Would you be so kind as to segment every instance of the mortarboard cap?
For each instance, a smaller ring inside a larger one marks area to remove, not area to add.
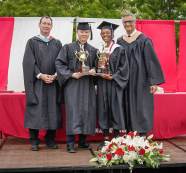
[[[89,23],[87,22],[78,22],[77,29],[78,30],[91,30],[91,27]]]
[[[94,22],[86,20],[87,19],[80,18],[76,18],[78,19],[74,22],[78,24],[77,26],[77,30],[91,30],[91,23],[95,23]]]
[[[119,25],[105,21],[104,21],[96,28],[99,29],[109,29],[113,31],[117,28],[119,27]]]
[[[90,37],[91,41],[93,37],[91,26],[91,23],[95,23],[94,22],[90,22],[85,20],[86,19],[78,19],[80,20],[76,19],[78,20],[74,23],[78,23],[77,28],[77,30],[90,30],[91,34],[91,39]]]

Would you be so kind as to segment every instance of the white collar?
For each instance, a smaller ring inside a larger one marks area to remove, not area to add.
[[[130,37],[129,36],[130,36],[131,37],[135,35],[137,31],[136,29],[129,35],[128,34],[125,29],[124,32],[124,36]]]
[[[101,52],[105,52],[111,54],[112,54],[112,53],[115,49],[116,48],[121,46],[117,44],[114,42],[114,39],[109,46],[110,47],[105,47],[105,43],[102,43],[102,47],[98,50]]]
[[[46,37],[46,36],[45,36],[40,33],[39,35],[42,39],[46,39],[47,38],[49,41],[50,35]]]
[[[121,46],[115,43],[114,44],[111,49],[110,52],[111,55],[113,51],[118,47],[119,47]]]

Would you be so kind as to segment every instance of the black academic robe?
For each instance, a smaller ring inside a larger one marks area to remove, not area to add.
[[[60,85],[64,88],[64,97],[66,112],[66,131],[67,135],[82,134],[94,134],[96,125],[96,98],[94,81],[94,77],[90,76],[86,76],[79,78],[81,79],[76,79],[72,78],[72,74],[79,70],[81,64],[75,55],[75,52],[80,50],[80,46],[79,46],[78,42],[72,42],[74,43],[67,44],[63,46],[56,61],[56,68],[58,75]],[[90,53],[85,64],[91,68],[95,68],[95,62],[97,49],[86,43],[84,49]]]
[[[36,78],[39,73],[54,75],[56,71],[55,66],[55,61],[62,46],[59,40],[53,38],[47,43],[38,38],[39,37],[34,37],[29,39],[27,43],[24,55],[23,62],[23,67],[24,81],[26,97],[26,108],[25,115],[24,124],[26,128],[37,129],[55,129],[61,126],[60,100],[61,100],[60,88],[58,82],[56,81],[51,84],[46,84],[41,80]]]
[[[120,47],[116,47],[112,53],[110,54],[109,61],[109,68],[112,75],[113,80],[107,80],[100,77],[97,80],[97,103],[98,111],[99,123],[100,127],[102,130],[112,128],[118,130],[125,130],[125,118],[123,107],[123,93],[128,81],[129,73],[128,61],[126,55],[126,53],[124,49]]]
[[[130,130],[137,131],[140,133],[147,133],[152,129],[153,125],[153,113],[154,109],[153,94],[150,93],[150,86],[160,84],[164,82],[164,78],[162,70],[159,62],[153,47],[151,40],[142,33],[136,40],[131,43],[124,41],[122,37],[118,39],[117,43],[124,47],[127,52],[128,59],[130,72],[128,85],[125,91],[124,97],[125,97],[124,101],[125,109],[127,117],[127,129]]]

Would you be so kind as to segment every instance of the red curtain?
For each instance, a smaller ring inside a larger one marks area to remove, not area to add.
[[[0,67],[0,90],[6,90],[7,86],[8,71],[9,59],[11,46],[13,31],[14,23],[14,19],[13,17],[7,18],[0,17],[0,62],[1,60]]]
[[[180,91],[186,91],[186,21],[180,21],[180,31],[179,48],[179,59],[178,70],[177,85],[178,83],[177,87],[177,90]]]
[[[172,20],[167,21],[163,20],[138,20],[137,22],[137,26],[138,30],[142,31],[146,35],[152,39],[154,47],[158,57],[164,73],[166,82],[160,86],[164,87],[165,92],[175,92],[177,87],[176,74],[176,47],[175,30],[174,21]]]
[[[141,20],[137,21],[137,28],[151,38],[154,44],[154,47],[156,51],[161,64],[165,75],[166,83],[162,85],[166,92],[172,92],[176,91],[176,85],[177,87],[176,78],[176,55],[175,38],[175,34],[174,21],[154,20]],[[0,70],[0,90],[5,90],[7,86],[8,68],[10,51],[11,47],[11,43],[13,32],[14,22],[14,18],[4,18],[0,17],[0,57],[1,61]],[[180,55],[182,54],[184,53],[180,53]]]

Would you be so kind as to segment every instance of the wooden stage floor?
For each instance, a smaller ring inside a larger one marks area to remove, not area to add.
[[[8,137],[3,145],[0,150],[0,172],[32,172],[36,171],[47,172],[61,172],[65,171],[66,172],[74,170],[78,170],[82,172],[86,170],[93,171],[104,172],[103,168],[97,168],[92,164],[88,162],[92,156],[89,150],[81,150],[79,149],[77,153],[73,154],[67,153],[65,144],[59,144],[59,149],[55,150],[47,149],[44,143],[40,144],[40,151],[31,151],[29,141],[10,137]],[[163,141],[165,153],[170,154],[171,158],[169,162],[162,163],[161,166],[163,168],[167,168],[169,167],[172,171],[174,167],[181,168],[183,172],[183,167],[186,168],[186,136],[181,136],[179,137]],[[126,166],[117,166],[114,168],[120,169],[124,169],[128,171]],[[95,149],[98,143],[94,143],[90,145]],[[150,169],[150,172],[155,172],[155,170]],[[108,167],[104,169],[109,169]],[[175,171],[178,172],[180,171]]]

